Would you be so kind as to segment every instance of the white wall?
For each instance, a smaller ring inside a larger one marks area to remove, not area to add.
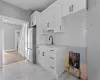
[[[88,57],[88,68],[89,80],[100,80],[100,0],[89,0],[89,9],[87,15],[87,25],[88,29],[87,36],[87,43],[88,47],[87,51]]]
[[[68,17],[64,18],[65,20],[64,24],[65,22],[65,32],[63,33],[56,33],[55,36],[55,44],[60,45],[67,45],[71,48],[70,49],[81,54],[81,58],[79,59],[81,59],[81,63],[86,63],[86,39],[85,41],[86,38],[85,37],[84,30],[83,30],[86,26],[86,19],[85,15],[69,15],[71,16],[66,16]]]
[[[21,30],[21,26],[12,24],[2,23],[1,25],[3,26],[0,26],[0,28],[4,29],[4,50],[10,50],[15,49],[15,30]]]
[[[55,44],[66,45],[72,46],[76,46],[85,47],[85,41],[83,28],[84,28],[86,24],[85,21],[85,17],[83,16],[75,15],[71,15],[65,18],[66,19],[65,22],[66,23],[65,28],[65,32],[63,33],[59,33],[55,35]]]
[[[4,2],[1,0],[0,1],[0,15],[11,17],[17,19],[26,21],[30,21],[30,17],[28,13],[28,11],[22,9],[11,4]]]
[[[0,67],[2,67],[2,59],[3,49],[3,45],[2,38],[3,36],[1,28],[0,31]]]

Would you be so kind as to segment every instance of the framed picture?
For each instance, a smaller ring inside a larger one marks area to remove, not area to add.
[[[80,53],[70,52],[69,53],[69,65],[73,67],[74,68],[80,69]]]

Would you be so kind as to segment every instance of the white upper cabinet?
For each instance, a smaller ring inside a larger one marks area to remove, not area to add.
[[[47,21],[48,17],[47,19],[47,14],[46,10],[42,12],[41,15],[41,28],[42,26],[41,31],[42,31],[41,34],[47,34],[49,33],[45,30],[48,28],[47,25]]]
[[[34,23],[34,15],[29,16],[31,17],[31,23],[30,23],[32,27]]]
[[[41,13],[43,16],[41,22],[42,20],[42,25],[40,25],[44,28],[43,29],[42,31],[44,35],[46,33],[47,35],[49,30],[53,30],[55,32],[64,32],[64,27],[66,27],[62,25],[64,25],[63,23],[64,19],[62,18],[70,14],[83,11],[86,10],[87,6],[87,0],[57,0],[56,2],[51,5]]]
[[[45,15],[46,13],[45,20],[45,30],[54,30],[54,11],[53,7],[50,7],[46,10]]]
[[[64,32],[63,27],[61,24],[62,11],[62,6],[61,2],[57,2],[56,4],[55,2],[54,9],[54,32]]]
[[[74,13],[75,12],[80,10],[84,10],[82,9],[86,10],[87,8],[87,0],[72,0],[73,4],[72,2],[73,8]]]
[[[42,13],[41,14],[41,25],[42,29],[41,30],[43,35],[45,33],[44,29],[45,30],[46,17],[46,13],[44,12]]]
[[[37,21],[37,16],[41,13],[37,11],[36,11],[30,16],[31,18],[31,26],[32,26],[36,25]]]
[[[87,1],[85,0],[62,0],[62,17],[66,16],[74,12],[81,11],[82,10],[86,10],[87,8]]]
[[[63,0],[62,3],[62,15],[63,17],[69,14],[70,14],[71,10],[71,1],[69,0]]]

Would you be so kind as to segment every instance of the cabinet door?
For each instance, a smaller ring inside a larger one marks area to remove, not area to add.
[[[49,66],[48,62],[49,64],[48,55],[47,50],[44,54],[44,68],[47,69],[48,69],[48,64]]]
[[[39,61],[40,65],[44,66],[44,57],[43,50],[41,48],[39,51]]]
[[[34,15],[31,15],[31,26],[35,25],[34,24]]]
[[[54,22],[54,12],[53,7],[52,7],[48,8],[48,9],[46,13],[46,27],[52,29],[53,29],[54,24],[53,26]]]
[[[39,49],[38,47],[37,52],[37,61],[41,66],[43,64],[43,60],[42,53],[43,52],[40,47]]]
[[[76,12],[80,10],[81,10],[85,9],[86,11],[86,7],[87,1],[85,0],[63,0],[62,3],[62,17],[66,16],[71,13]]]
[[[69,0],[62,0],[62,17],[66,16],[66,15],[70,14],[71,10],[71,1]]]
[[[28,50],[29,54],[28,52],[29,56],[29,60],[32,64],[33,62],[33,56],[32,58],[33,55],[32,50],[28,49],[29,51]]]
[[[45,32],[46,22],[46,12],[42,13],[41,14],[41,25],[42,29],[40,30],[42,30],[42,34],[46,33]]]
[[[73,12],[80,11],[78,10],[86,9],[86,2],[88,1],[84,0],[72,0],[73,10]]]
[[[62,32],[61,19],[61,14],[62,16],[61,11],[61,5],[62,7],[61,2],[58,3],[56,3],[54,7],[54,32]]]

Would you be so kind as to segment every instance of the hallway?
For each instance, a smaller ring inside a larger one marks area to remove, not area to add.
[[[20,61],[25,60],[25,59],[22,55],[17,52],[19,51],[8,51],[10,52],[5,52],[3,58],[3,65],[6,65],[14,63]]]

